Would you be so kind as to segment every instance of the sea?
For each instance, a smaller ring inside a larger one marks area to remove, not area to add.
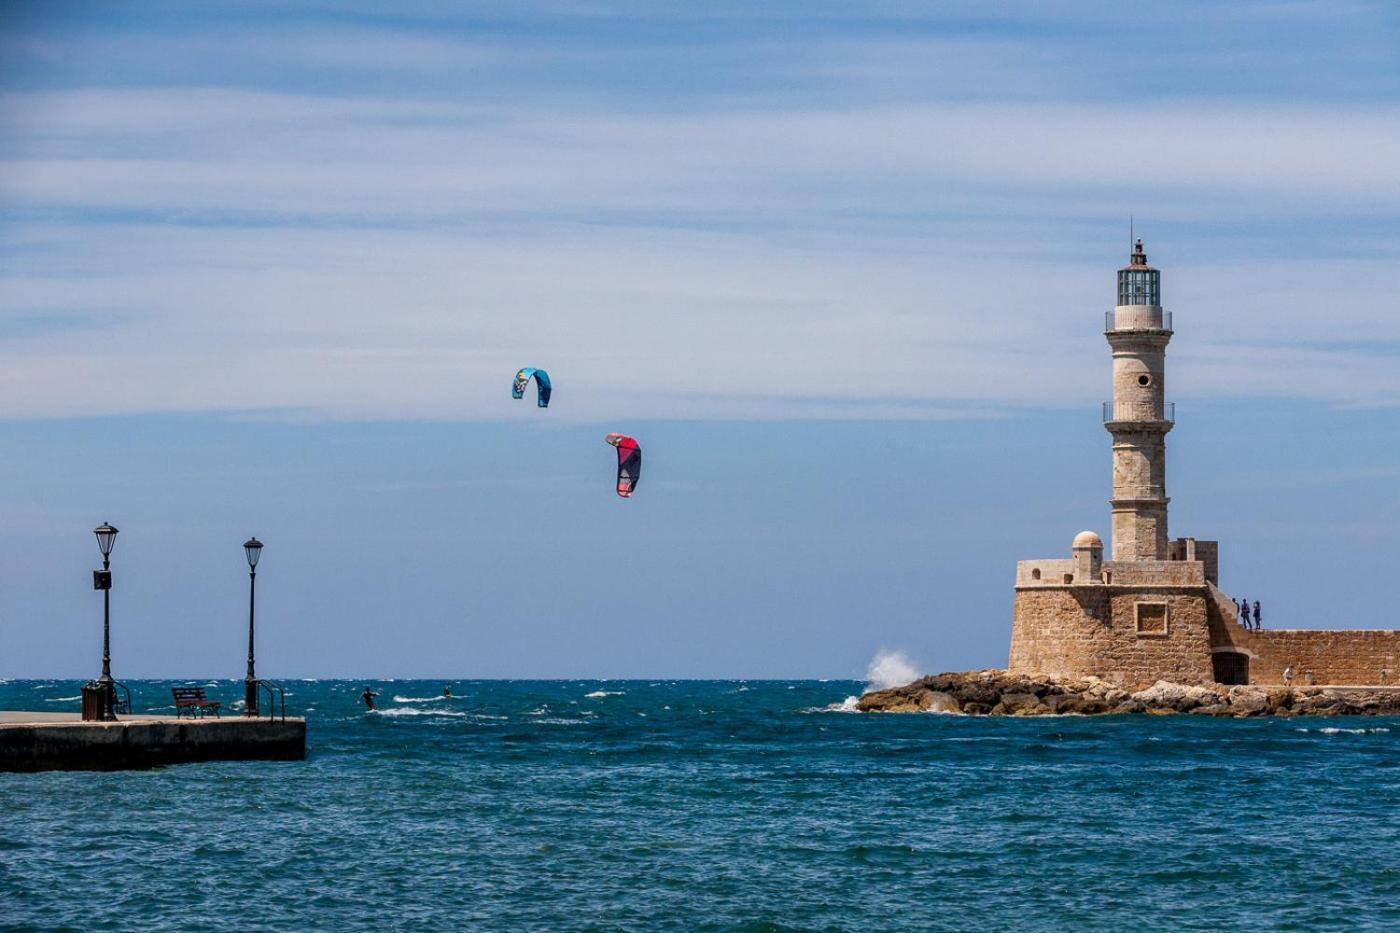
[[[1400,930],[1400,720],[1381,718],[1210,719],[1187,716],[980,718],[941,714],[860,714],[851,709],[863,683],[839,681],[286,681],[288,713],[308,718],[307,761],[184,764],[140,772],[0,774],[0,930],[90,930],[1239,930]],[[78,681],[0,682],[0,709],[77,710]],[[136,711],[170,712],[170,686],[196,684],[232,704],[241,694],[241,681],[142,681],[133,684]],[[366,685],[379,693],[379,710],[367,712],[359,698]]]

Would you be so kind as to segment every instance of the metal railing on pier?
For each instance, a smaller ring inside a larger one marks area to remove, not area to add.
[[[119,681],[113,681],[114,694],[113,707],[113,713],[120,715],[131,715],[132,707],[131,691],[126,683]]]
[[[1175,402],[1167,402],[1160,405],[1150,402],[1106,402],[1102,402],[1102,419],[1105,423],[1133,421],[1175,423]]]
[[[267,718],[271,719],[278,718],[286,720],[285,703],[285,689],[280,685],[271,681],[259,679],[256,682],[260,690],[266,692],[268,697],[267,710]]]

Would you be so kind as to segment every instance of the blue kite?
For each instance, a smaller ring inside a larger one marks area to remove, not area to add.
[[[538,407],[543,408],[548,407],[552,391],[551,381],[547,372],[542,369],[527,367],[519,370],[515,376],[511,395],[515,399],[522,399],[531,377],[535,378],[538,394]]]

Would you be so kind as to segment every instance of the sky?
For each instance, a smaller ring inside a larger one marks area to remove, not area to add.
[[[115,675],[241,677],[246,630],[245,537],[267,542],[258,580],[259,672],[268,676],[589,677],[861,677],[877,651],[898,650],[925,671],[1005,664],[1015,560],[1065,556],[1076,531],[1108,532],[1109,440],[1098,415],[1111,370],[1101,328],[1133,230],[1144,239],[1176,326],[1165,385],[1178,419],[1168,441],[1172,533],[1221,540],[1223,588],[1263,604],[1266,626],[1396,627],[1389,582],[1400,557],[1400,8],[1384,2],[726,3],[9,2],[0,2],[0,676],[92,677],[100,664],[100,599],[89,585],[100,521],[121,528],[112,563]],[[638,436],[646,459],[637,496],[614,497],[608,430]],[[549,369],[556,389],[548,411],[509,398],[510,377],[525,364]]]

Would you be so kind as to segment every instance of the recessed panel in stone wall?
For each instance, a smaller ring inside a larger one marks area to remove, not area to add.
[[[1136,633],[1140,636],[1152,636],[1163,637],[1168,634],[1168,606],[1166,602],[1138,602],[1135,607],[1136,619]]]

